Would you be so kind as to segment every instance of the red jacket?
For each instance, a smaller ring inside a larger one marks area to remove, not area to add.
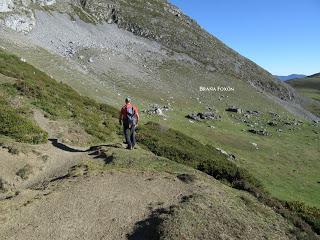
[[[130,103],[128,103],[126,104],[121,108],[120,113],[119,120],[123,120],[127,118],[127,108],[129,108],[133,107],[134,110],[136,114],[137,118],[137,124],[139,120],[139,115],[138,108]]]

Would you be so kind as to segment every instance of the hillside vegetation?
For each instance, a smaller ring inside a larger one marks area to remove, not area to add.
[[[0,217],[0,226],[18,239],[26,239],[25,232],[33,236],[40,232],[45,240],[47,228],[54,228],[53,232],[59,239],[59,227],[67,225],[57,220],[62,216],[80,219],[87,229],[73,221],[74,238],[84,238],[91,234],[103,239],[105,232],[96,231],[95,224],[109,226],[117,238],[140,239],[147,229],[157,239],[161,237],[168,239],[231,238],[248,239],[252,235],[259,239],[317,239],[320,232],[319,149],[320,136],[319,113],[319,93],[318,74],[287,84],[279,81],[253,62],[243,57],[204,30],[193,20],[164,0],[68,0],[47,2],[14,1],[15,5],[11,12],[0,13],[0,64],[0,157],[3,167],[0,171],[0,200],[0,213],[8,205],[21,201],[26,193],[35,197],[18,203],[23,207],[17,210],[11,223],[6,222],[6,217]],[[142,117],[138,130],[138,148],[131,152],[124,150],[122,131],[118,123],[118,110],[126,96],[131,96]],[[106,222],[104,213],[114,209],[122,216]],[[44,221],[28,218],[39,209],[48,217]],[[201,91],[201,87],[216,88],[231,87],[232,91]],[[60,211],[62,206],[74,211],[66,213]],[[150,188],[158,181],[161,187],[157,189]],[[121,199],[117,198],[119,194],[117,186],[121,186]],[[75,197],[79,207],[69,199]],[[32,226],[25,231],[19,231],[25,226]],[[124,182],[118,179],[132,177]],[[132,229],[123,222],[130,222]],[[139,217],[130,215],[139,212]],[[95,195],[99,204],[91,197]],[[111,200],[104,206],[105,199]],[[165,191],[167,184],[171,190]],[[55,190],[46,192],[51,187]]]
[[[299,79],[295,79],[287,81],[285,82],[287,83],[296,89],[303,95],[311,98],[315,100],[320,101],[320,74],[314,74],[314,75]]]
[[[32,106],[38,107],[47,113],[47,117],[53,119],[70,119],[84,128],[87,133],[94,137],[93,142],[99,142],[109,140],[113,138],[116,131],[115,118],[119,113],[113,108],[104,104],[100,104],[86,97],[82,96],[65,84],[57,82],[44,73],[14,56],[0,50],[0,73],[5,76],[12,78],[12,82],[1,84],[1,91],[5,97],[0,103],[5,111],[1,111],[1,134],[14,137],[17,140],[34,143],[45,142],[47,135],[41,130],[32,121],[25,118],[21,109],[13,109],[8,102],[18,98],[20,99],[25,113],[30,113]]]
[[[301,95],[311,99],[315,101],[306,101],[304,105],[305,105],[305,107],[318,116],[320,116],[320,75],[319,73],[303,78],[299,79],[295,79],[287,81],[285,82],[287,83],[297,90]]]
[[[1,111],[1,117],[5,115],[8,120],[3,122],[11,124],[1,124],[1,135],[12,138],[16,141],[34,143],[46,142],[47,135],[32,119],[31,109],[36,106],[48,114],[47,117],[54,119],[69,119],[81,125],[97,142],[112,141],[117,135],[118,128],[115,126],[117,113],[113,108],[106,105],[99,104],[89,98],[81,96],[65,84],[59,83],[42,72],[12,55],[1,51],[0,58],[0,71],[2,75],[8,77],[1,84],[2,95],[6,101],[1,102],[7,111]],[[300,229],[298,235],[311,237],[312,233],[308,225],[303,222],[298,216],[309,222],[314,229],[318,232],[318,210],[294,203],[282,203],[270,197],[263,188],[260,182],[253,177],[248,171],[239,167],[210,145],[205,145],[179,132],[154,123],[148,123],[142,127],[139,133],[139,142],[155,154],[199,170],[224,182],[235,188],[248,191],[254,195],[263,203],[274,208],[296,226]],[[19,104],[23,106],[14,110],[13,99],[22,99]]]

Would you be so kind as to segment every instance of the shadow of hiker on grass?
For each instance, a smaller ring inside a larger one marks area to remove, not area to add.
[[[89,156],[90,155],[95,157],[92,158],[97,159],[103,159],[106,164],[108,164],[112,162],[114,157],[113,155],[107,155],[104,150],[103,152],[102,149],[103,147],[122,148],[122,145],[120,144],[114,143],[116,144],[106,144],[94,146],[92,146],[85,150],[78,149],[71,147],[68,146],[62,143],[58,142],[58,139],[48,139],[52,144],[55,147],[59,149],[67,152],[78,153],[82,153],[87,152]]]
[[[66,145],[62,143],[60,143],[59,144],[58,139],[48,139],[52,144],[55,147],[61,150],[68,152],[75,152],[73,153],[80,152],[86,152],[89,150],[82,150],[73,148]]]

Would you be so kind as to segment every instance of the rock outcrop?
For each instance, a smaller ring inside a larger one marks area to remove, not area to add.
[[[0,13],[9,12],[11,12],[13,10],[14,6],[14,4],[12,0],[0,0]]]

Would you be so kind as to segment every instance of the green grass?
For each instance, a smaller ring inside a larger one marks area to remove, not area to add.
[[[228,114],[222,113],[224,120],[220,121],[197,123],[191,123],[184,117],[186,113],[176,111],[168,113],[167,121],[160,120],[154,117],[148,117],[148,121],[157,121],[166,127],[174,129],[197,140],[202,143],[221,148],[236,155],[236,164],[246,169],[261,182],[264,187],[275,197],[280,199],[289,201],[298,200],[305,203],[310,206],[314,206],[320,208],[320,192],[316,190],[319,188],[319,175],[316,170],[320,168],[320,162],[317,160],[320,153],[318,146],[319,138],[319,128],[309,123],[305,122],[300,126],[293,127],[294,130],[289,130],[290,126],[284,127],[278,127],[283,129],[282,133],[276,132],[277,127],[265,127],[274,135],[266,137],[255,135],[242,130],[248,128],[246,125],[234,119]],[[250,143],[257,143],[259,148],[258,150]],[[213,125],[217,128],[212,129],[207,126]],[[282,116],[282,121],[287,119]]]
[[[8,136],[15,140],[19,142],[32,143],[34,144],[43,143],[47,141],[48,134],[41,129],[33,122],[26,117],[19,113],[19,109],[14,109],[6,102],[2,99],[0,99],[0,134],[3,135]]]
[[[8,77],[16,79],[13,87],[9,85],[2,85],[2,89],[8,94],[13,96],[17,94],[26,97],[30,103],[48,113],[51,119],[67,119],[81,125],[87,133],[94,137],[96,142],[100,142],[112,139],[117,131],[116,119],[118,115],[118,111],[112,107],[107,105],[98,103],[93,100],[79,94],[66,84],[60,83],[50,77],[32,66],[19,60],[16,56],[8,54],[1,50],[0,53],[0,73]],[[14,115],[10,111],[6,115],[8,121],[10,122]],[[24,131],[32,131],[31,125]],[[3,134],[9,134],[8,131]],[[11,123],[15,126],[15,122]],[[20,122],[20,119],[15,120]]]
[[[236,164],[226,159],[228,158],[209,145],[204,145],[190,137],[172,129],[167,128],[158,124],[150,122],[143,126],[140,130],[138,136],[138,140],[151,151],[157,155],[165,157],[177,162],[182,163],[200,170],[220,180],[226,180],[234,187],[243,189],[243,181],[247,186],[245,187],[261,187],[261,185],[256,178],[255,180],[246,170],[239,168]]]
[[[197,169],[225,182],[228,182],[232,187],[250,192],[255,196],[263,203],[273,208],[279,213],[285,217],[297,227],[311,236],[313,235],[312,231],[308,225],[301,220],[301,218],[311,225],[315,232],[320,233],[320,209],[313,207],[309,207],[301,203],[297,209],[292,206],[298,206],[296,202],[282,201],[272,197],[263,187],[259,181],[250,173],[229,160],[209,145],[204,145],[198,141],[168,127],[155,123],[150,122],[145,125],[139,130],[138,137],[140,143],[157,155],[165,157],[173,161],[187,165]]]
[[[286,81],[286,83],[287,83],[296,89],[301,95],[314,100],[317,102],[306,103],[305,106],[306,109],[318,116],[320,116],[320,78],[319,74],[315,74],[315,75],[307,77],[301,79],[297,79]]]

